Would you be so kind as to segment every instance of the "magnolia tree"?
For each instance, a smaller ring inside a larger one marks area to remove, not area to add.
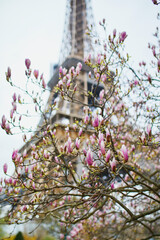
[[[113,239],[136,239],[147,239],[160,236],[160,190],[160,165],[159,161],[160,155],[159,117],[160,113],[159,105],[160,69],[160,54],[159,45],[148,44],[153,53],[153,59],[149,65],[143,61],[139,64],[139,71],[134,70],[129,64],[129,57],[124,50],[124,42],[127,37],[126,32],[117,33],[115,29],[108,37],[108,40],[102,43],[103,50],[92,63],[90,54],[84,61],[91,69],[88,75],[94,86],[91,91],[84,91],[84,95],[91,100],[89,105],[80,101],[78,97],[82,90],[76,80],[83,68],[81,63],[69,69],[59,68],[59,82],[53,91],[58,92],[61,99],[73,103],[78,103],[82,105],[84,110],[84,115],[81,121],[77,121],[72,125],[64,126],[51,124],[48,115],[57,110],[56,101],[44,110],[43,105],[43,95],[47,89],[43,75],[40,75],[38,70],[32,70],[30,59],[25,60],[26,89],[18,88],[18,92],[22,91],[23,95],[14,93],[12,99],[12,107],[9,117],[3,116],[1,126],[9,136],[19,131],[23,134],[24,146],[21,150],[13,150],[12,158],[15,168],[13,176],[7,174],[8,166],[6,162],[3,167],[6,178],[2,179],[0,188],[1,200],[1,205],[8,204],[10,208],[5,220],[10,224],[21,224],[35,219],[42,223],[49,216],[59,220],[61,228],[60,239]],[[25,128],[23,120],[37,114],[42,116],[42,123],[33,131],[31,127]],[[9,67],[6,74],[6,78],[11,87],[16,87],[12,79],[11,70]],[[59,129],[63,129],[65,143],[61,143],[59,139]],[[103,87],[97,96],[98,85]],[[32,136],[27,141],[27,135],[32,131]],[[105,19],[100,25],[105,29]],[[79,174],[77,163],[83,171]],[[155,35],[158,40],[158,29]],[[126,70],[130,73],[127,78]],[[32,92],[32,85],[36,86]],[[29,108],[25,110],[24,105]]]

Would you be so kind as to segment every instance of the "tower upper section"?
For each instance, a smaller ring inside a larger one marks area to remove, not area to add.
[[[91,38],[86,34],[87,28],[87,26],[94,26],[93,16],[92,12],[91,1],[89,0],[67,0],[65,23],[63,37],[61,50],[60,55],[60,63],[64,62],[64,60],[68,57],[76,57],[82,59],[84,58],[84,53],[86,54],[92,51],[93,50]]]

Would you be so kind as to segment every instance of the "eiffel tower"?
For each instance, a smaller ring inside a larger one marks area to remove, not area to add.
[[[50,90],[50,94],[47,102],[46,111],[42,116],[38,125],[35,137],[35,141],[41,138],[41,130],[45,126],[44,119],[44,114],[47,120],[47,124],[50,124],[52,129],[57,123],[59,127],[57,130],[59,133],[59,140],[61,143],[64,142],[64,127],[70,125],[71,127],[76,120],[81,121],[83,114],[83,109],[84,103],[88,105],[92,105],[92,99],[83,94],[88,91],[92,91],[94,87],[93,81],[89,78],[88,73],[92,70],[84,62],[84,57],[91,53],[92,56],[94,56],[93,44],[91,39],[86,33],[87,27],[92,25],[94,30],[94,23],[92,11],[91,0],[67,0],[65,21],[64,32],[61,51],[60,56],[60,64],[55,67],[53,75],[49,81],[48,86]],[[81,103],[74,103],[63,100],[59,93],[55,92],[54,88],[57,84],[59,80],[59,67],[61,66],[67,69],[71,68],[72,66],[76,66],[80,61],[82,64],[82,69],[80,74],[78,77],[77,82],[80,87],[82,91],[79,93],[78,98]],[[31,142],[35,142],[33,140],[26,143],[20,150],[21,153],[25,150],[30,151]],[[96,89],[96,95],[99,96],[99,92],[104,88],[100,84]],[[58,110],[48,111],[56,101],[56,109]],[[73,138],[77,137],[75,131],[73,131]]]
[[[84,57],[90,53],[93,55],[93,46],[91,38],[86,34],[87,26],[94,26],[93,16],[92,12],[91,1],[89,0],[67,0],[64,33],[62,42],[62,46],[60,54],[60,63],[62,67],[68,69],[73,66],[77,67],[76,66],[78,62],[82,62],[82,70],[77,80],[78,85],[82,90],[78,97],[79,102],[83,103],[88,104],[88,100],[86,96],[82,92],[86,91],[91,90],[91,82],[88,76],[88,72],[91,70],[84,62]],[[72,125],[75,120],[81,120],[83,113],[83,109],[82,104],[77,104],[65,101],[56,92],[55,94],[54,88],[57,84],[59,80],[59,66],[55,69],[54,73],[49,82],[48,85],[51,91],[48,101],[48,106],[52,106],[52,105],[56,100],[58,110],[52,112],[50,116],[47,117],[50,119],[52,125],[56,123],[66,124],[70,124]]]

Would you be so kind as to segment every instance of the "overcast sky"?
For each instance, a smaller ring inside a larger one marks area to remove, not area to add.
[[[5,72],[8,66],[10,66],[12,70],[12,79],[18,83],[25,80],[24,72],[25,68],[24,63],[25,58],[30,58],[32,62],[32,67],[38,69],[45,74],[44,75],[47,82],[50,77],[50,65],[58,62],[64,26],[64,21],[66,1],[62,0],[0,0],[0,121],[3,114],[8,114],[11,108],[11,97],[14,91],[9,86],[5,79]],[[128,35],[126,42],[127,49],[132,59],[131,61],[137,63],[144,59],[149,58],[150,54],[147,48],[147,43],[153,41],[152,33],[153,34],[158,23],[156,17],[158,10],[160,13],[160,7],[153,5],[151,0],[92,0],[93,12],[96,25],[98,25],[99,20],[105,18],[108,24],[108,32],[111,32],[115,28],[119,31],[126,31]],[[10,165],[9,172],[13,173],[13,168],[11,164],[11,155],[14,148],[16,149],[22,146],[22,142],[19,136],[7,136],[0,128],[0,173],[3,177],[2,168],[5,161]]]

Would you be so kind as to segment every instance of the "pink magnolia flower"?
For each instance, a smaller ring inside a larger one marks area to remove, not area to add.
[[[6,73],[6,78],[8,82],[10,77],[11,79],[11,68],[9,66]]]
[[[97,114],[96,114],[93,119],[92,124],[93,127],[98,127],[99,125],[99,119]]]
[[[14,102],[16,102],[17,96],[16,98],[16,93],[14,93],[12,97]]]
[[[3,170],[6,175],[8,168],[8,167],[7,163],[6,162],[3,166]]]
[[[101,55],[98,55],[97,62],[100,66],[101,60]]]
[[[59,73],[62,74],[63,70],[62,66],[60,66],[59,69]]]
[[[104,96],[104,90],[105,89],[101,90],[99,94],[100,100],[103,100]]]
[[[80,62],[76,65],[78,66],[81,71],[82,68],[82,63]]]
[[[123,156],[126,163],[128,160],[128,151],[125,145],[122,145],[121,150]]]
[[[80,72],[80,69],[77,65],[76,70],[77,71],[73,72],[73,75],[77,75],[78,76]]]
[[[34,190],[35,188],[35,183],[33,181],[32,186]]]
[[[63,84],[62,80],[59,80],[58,83],[58,87],[61,89],[63,85]]]
[[[67,82],[67,87],[69,90],[71,83],[71,81],[69,79]]]
[[[64,234],[60,234],[60,239],[64,239]]]
[[[110,141],[110,133],[107,127],[106,132],[107,143],[108,142]]]
[[[99,159],[101,159],[102,153],[99,149],[98,154]]]
[[[87,152],[86,161],[88,165],[92,165],[93,163],[93,154],[90,149],[89,147],[89,150]]]
[[[69,136],[67,143],[67,151],[68,153],[72,153],[72,151],[73,151],[71,138]]]
[[[27,157],[27,153],[26,148],[23,153],[23,158],[26,158]]]
[[[113,32],[113,38],[117,37],[116,36],[116,29],[114,29]]]
[[[111,169],[114,173],[116,169],[116,162],[115,157],[110,163]]]
[[[14,113],[17,109],[17,105],[14,101],[12,104],[13,108]]]
[[[138,80],[134,80],[134,84],[137,85],[139,84]]]
[[[5,126],[5,130],[7,134],[11,133],[10,125],[7,123]]]
[[[71,230],[71,234],[70,232],[72,238],[74,238],[77,234],[78,233],[74,230]]]
[[[39,73],[39,71],[38,70],[34,70],[33,75],[34,73],[35,78],[38,79]]]
[[[111,189],[114,189],[114,183],[112,181],[111,185]]]
[[[151,136],[151,125],[148,125],[147,128],[147,132],[148,136],[152,137]]]
[[[46,84],[44,79],[42,79],[42,86],[45,90],[46,87]]]
[[[90,136],[90,139],[92,146],[95,142],[95,138],[92,136]]]
[[[67,73],[67,69],[65,68],[63,68],[63,75],[65,76]]]
[[[18,150],[14,150],[12,154],[12,160],[15,160],[18,154]]]
[[[123,42],[127,36],[126,32],[125,31],[121,33],[120,32],[119,41],[122,42]]]
[[[83,131],[83,130],[84,129],[80,128],[78,135],[81,136]]]
[[[152,0],[153,4],[158,5],[157,0]]]
[[[6,125],[6,119],[4,115],[3,114],[2,119],[1,127],[4,129]]]
[[[27,206],[25,205],[24,205],[22,210],[23,212],[27,210]]]
[[[144,143],[145,143],[146,139],[145,133],[143,132],[141,136],[142,137],[139,137],[141,142]]]
[[[106,160],[105,158],[106,162],[109,162],[110,156],[111,158],[111,153],[110,149],[109,149],[106,154]]]
[[[102,155],[105,155],[105,145],[103,139],[100,144],[100,147]]]
[[[13,112],[14,114],[13,108],[10,112],[10,116],[11,120],[13,117]]]
[[[104,82],[104,84],[107,78],[106,74],[103,74],[101,77],[102,82]]]
[[[43,154],[44,158],[48,159],[49,158],[49,154],[46,149],[45,149]]]
[[[77,151],[78,150],[80,146],[80,139],[76,138],[75,144],[76,146]]]
[[[31,63],[30,59],[25,59],[25,64],[27,69],[29,69],[31,64]]]
[[[101,134],[100,130],[98,135],[99,145],[102,143],[100,142],[104,140],[104,136],[102,132]]]
[[[9,183],[12,184],[12,178],[9,178]]]
[[[87,115],[85,115],[84,119],[84,123],[87,124],[88,124],[89,120],[89,116]]]

